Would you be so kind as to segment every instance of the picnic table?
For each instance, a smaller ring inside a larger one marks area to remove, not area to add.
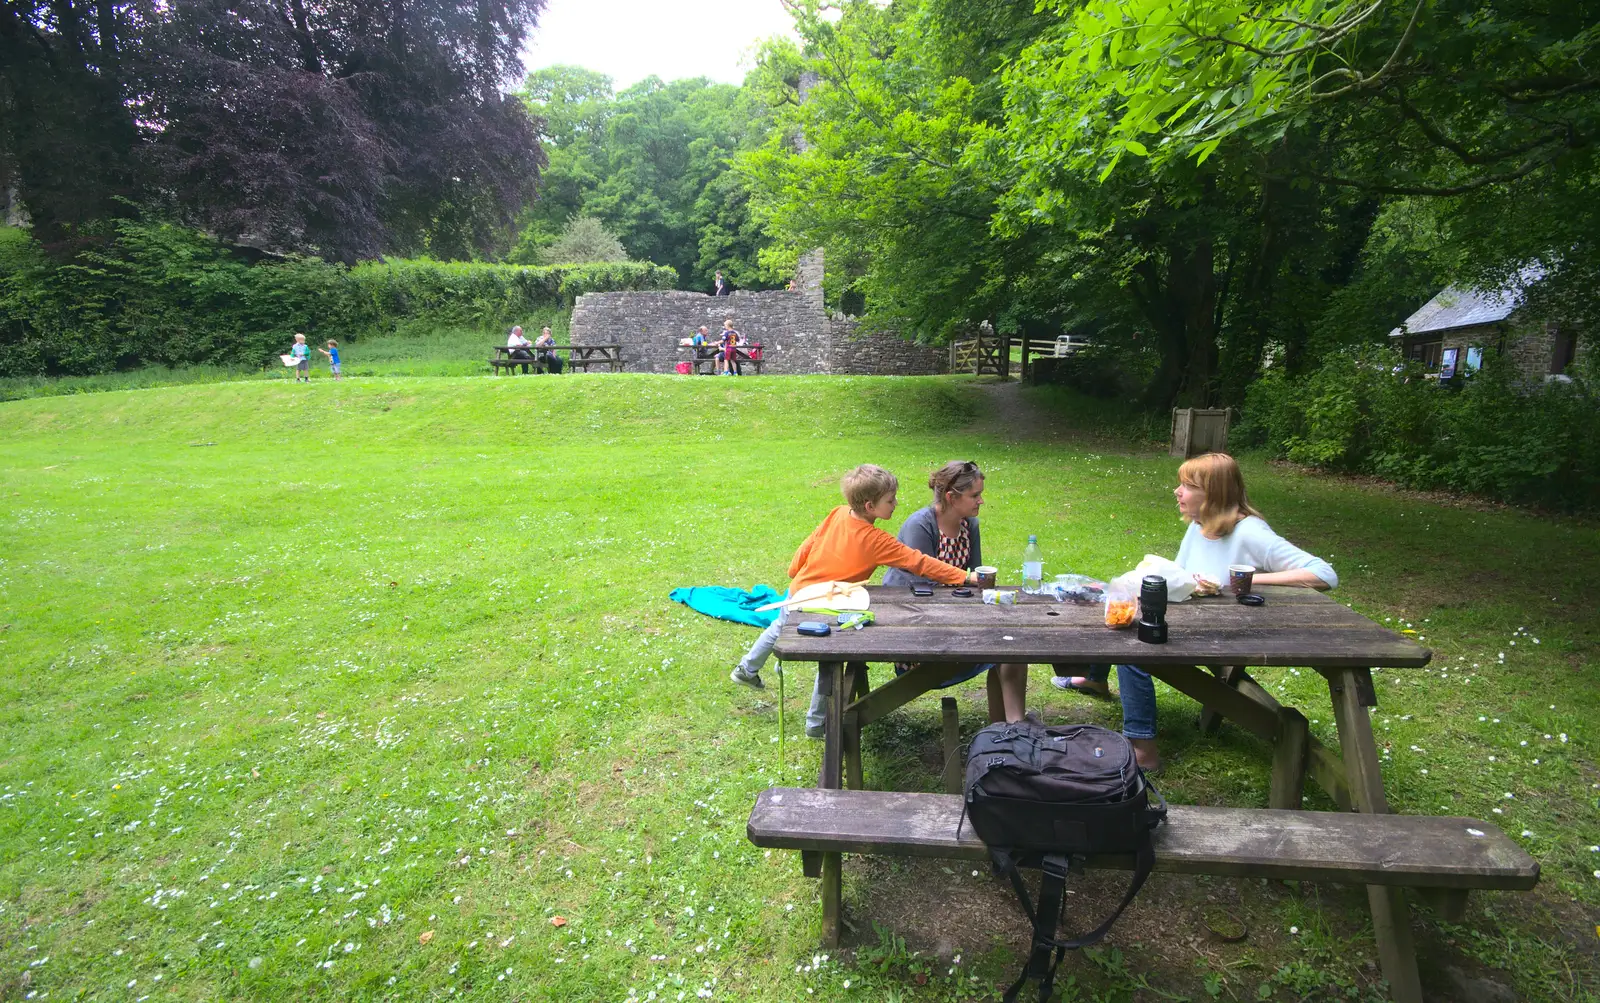
[[[960,822],[960,764],[955,754],[957,724],[953,699],[944,698],[947,795],[866,791],[861,760],[861,729],[949,679],[954,665],[975,663],[1136,664],[1200,703],[1209,729],[1226,718],[1265,740],[1273,750],[1269,808],[1174,807],[1156,836],[1157,870],[1366,883],[1383,972],[1397,1001],[1419,1003],[1422,997],[1404,888],[1419,889],[1443,915],[1459,917],[1471,888],[1527,889],[1538,882],[1538,863],[1493,825],[1473,819],[1390,815],[1368,710],[1377,704],[1371,673],[1375,669],[1414,669],[1427,665],[1432,652],[1315,590],[1261,585],[1265,606],[1243,607],[1230,595],[1192,600],[1168,607],[1169,641],[1161,645],[1141,643],[1133,629],[1107,629],[1100,604],[1079,605],[1019,592],[1016,606],[989,605],[939,588],[932,598],[915,598],[902,588],[868,587],[875,624],[819,637],[799,635],[792,617],[775,646],[782,662],[817,662],[827,706],[821,771],[817,789],[772,789],[759,795],[747,829],[755,845],[799,849],[807,875],[822,878],[823,940],[838,943],[842,852],[983,858],[984,846]],[[1250,666],[1310,666],[1326,678],[1340,745],[1336,752],[1311,735],[1304,714],[1279,702],[1249,676]],[[1322,787],[1346,814],[1300,810],[1307,774]],[[911,662],[917,667],[872,688],[866,662]],[[1091,866],[1131,867],[1131,857],[1089,861]]]
[[[568,353],[566,364],[569,369],[589,371],[591,366],[602,366],[613,372],[622,372],[624,367],[620,345],[557,345],[541,347],[529,347],[525,349],[530,355],[529,359],[513,359],[510,354],[516,349],[503,345],[494,346],[495,358],[488,361],[497,376],[501,370],[523,365],[532,366],[540,365],[536,356],[541,352],[555,353],[560,352]]]
[[[723,351],[717,346],[708,346],[697,350],[691,346],[679,346],[690,353],[689,359],[692,363],[694,372],[699,375],[715,375],[719,370]],[[761,375],[764,357],[762,344],[758,342],[735,347],[735,359],[736,371],[741,374],[745,365],[753,366],[757,375]]]

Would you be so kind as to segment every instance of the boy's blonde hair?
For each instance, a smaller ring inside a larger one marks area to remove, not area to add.
[[[897,491],[898,481],[893,473],[881,467],[870,464],[862,464],[844,476],[841,481],[843,496],[853,511],[863,513],[867,504]]]
[[[337,341],[332,339],[327,340],[327,345],[331,347],[337,347],[338,345]]]
[[[1250,505],[1241,471],[1235,459],[1227,453],[1209,453],[1189,459],[1180,466],[1178,473],[1180,482],[1203,491],[1205,496],[1197,521],[1205,535],[1218,539],[1232,532],[1238,523],[1248,516],[1260,517],[1260,513]]]

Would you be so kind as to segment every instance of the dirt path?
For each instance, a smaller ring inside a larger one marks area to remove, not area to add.
[[[1011,440],[1054,441],[1082,434],[1065,423],[1060,416],[1035,406],[1025,398],[1021,381],[987,379],[971,384],[982,402],[981,413],[968,429],[975,433]]]
[[[1076,446],[1100,453],[1131,454],[1147,451],[1150,445],[1131,442],[1126,435],[1116,435],[1074,424],[1070,418],[1051,409],[1033,404],[1019,379],[1000,381],[990,378],[970,384],[981,401],[980,415],[966,429],[976,435],[1012,442],[1040,442]]]

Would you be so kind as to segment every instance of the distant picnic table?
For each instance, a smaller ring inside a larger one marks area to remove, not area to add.
[[[694,373],[700,375],[714,375],[719,369],[723,352],[720,347],[712,345],[696,349],[692,346],[679,346],[690,354],[688,361],[692,363]],[[735,370],[741,373],[745,365],[750,365],[755,369],[756,375],[761,375],[764,359],[763,347],[760,342],[735,347]]]
[[[520,349],[529,353],[529,359],[512,358],[511,353],[518,350],[506,345],[494,346],[496,357],[488,361],[497,376],[501,370],[517,366],[539,366],[538,353],[553,353],[564,352],[568,354],[566,367],[575,370],[580,368],[587,372],[593,367],[604,367],[612,372],[624,371],[624,361],[621,356],[621,346],[616,344],[606,345],[557,345],[542,347],[527,347]]]
[[[799,849],[807,876],[822,878],[823,940],[838,943],[842,852],[985,859],[987,851],[968,826],[963,830],[956,702],[943,698],[947,794],[874,792],[864,789],[861,729],[950,678],[953,666],[977,663],[1136,664],[1200,703],[1206,731],[1227,718],[1269,743],[1273,757],[1268,808],[1173,807],[1155,839],[1158,871],[1366,884],[1382,969],[1396,1001],[1420,1003],[1422,996],[1405,888],[1417,889],[1448,919],[1462,915],[1470,888],[1530,889],[1538,882],[1539,864],[1495,826],[1469,818],[1390,815],[1368,710],[1377,704],[1371,673],[1374,668],[1416,669],[1428,664],[1432,652],[1311,589],[1261,586],[1266,605],[1246,608],[1227,595],[1174,604],[1168,609],[1169,642],[1158,645],[1139,642],[1135,630],[1105,628],[1101,605],[1076,605],[1019,592],[1017,606],[989,605],[939,589],[931,598],[913,598],[900,588],[868,588],[875,624],[822,637],[800,635],[794,617],[783,629],[775,650],[782,662],[817,661],[827,710],[821,771],[817,788],[773,788],[759,795],[748,822],[748,836],[757,846]],[[1246,666],[1310,666],[1326,678],[1341,748],[1335,752],[1310,734],[1305,715],[1280,703],[1249,676]],[[1325,790],[1343,813],[1301,811],[1306,774]],[[914,662],[914,669],[871,688],[868,662]],[[1088,860],[1091,866],[1132,867],[1131,857]]]

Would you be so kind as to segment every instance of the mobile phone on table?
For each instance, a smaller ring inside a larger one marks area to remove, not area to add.
[[[913,583],[910,587],[913,596],[922,597],[931,597],[933,594],[933,589],[930,585],[922,583]]]
[[[801,622],[796,628],[798,633],[809,636],[828,636],[831,632],[831,628],[828,624],[820,622]]]

